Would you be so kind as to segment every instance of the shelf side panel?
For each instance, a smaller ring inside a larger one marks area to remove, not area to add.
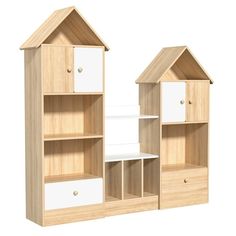
[[[25,50],[25,131],[25,136],[26,170],[26,217],[31,220],[41,225],[43,225],[44,194],[43,189],[44,180],[43,179],[43,132],[42,128],[43,126],[42,122],[43,112],[43,102],[41,72],[41,48],[37,49],[33,49]]]

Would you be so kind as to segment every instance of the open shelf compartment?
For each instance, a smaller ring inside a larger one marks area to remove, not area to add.
[[[101,138],[103,134],[103,95],[79,95],[75,96],[67,95],[61,96],[53,95],[49,95],[44,97],[44,137],[45,141],[61,140],[78,139]]]
[[[174,171],[179,170],[199,168],[208,166],[208,139],[207,141],[208,133],[208,124],[199,123],[201,124],[195,124],[175,125],[171,125],[163,126],[162,131],[162,171]]]
[[[102,177],[103,175],[103,139],[86,139],[84,140],[66,140],[46,142],[44,144],[44,172],[45,182],[57,182],[69,180],[76,180],[80,179]]]
[[[122,170],[122,162],[120,161],[116,162],[110,162],[105,164],[105,200],[108,201],[122,200],[123,196],[122,181],[123,181]]]

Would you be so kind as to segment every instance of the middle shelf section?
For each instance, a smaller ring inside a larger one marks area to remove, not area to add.
[[[158,114],[140,114],[140,106],[115,106],[106,108],[105,144],[105,196],[106,201],[111,201],[132,199],[151,196],[158,196],[159,194],[160,163],[159,158],[159,146],[158,137],[160,124]]]
[[[105,142],[105,162],[109,162],[127,160],[133,160],[155,158],[159,157],[159,151],[157,147],[156,149],[157,143],[153,144],[157,136],[159,129],[159,115],[140,114],[140,106],[115,106],[113,107],[107,107],[106,110]]]
[[[103,117],[103,94],[72,95],[62,94],[64,95],[44,95],[44,169],[44,173],[45,183],[51,183],[78,180],[85,181],[83,180],[90,179],[103,178],[104,155],[103,146],[103,128],[104,124]]]

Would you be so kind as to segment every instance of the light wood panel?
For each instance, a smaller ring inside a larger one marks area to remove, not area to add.
[[[98,204],[94,205],[77,207],[74,207],[62,209],[45,211],[44,218],[45,216],[44,225],[44,226],[48,226],[51,225],[69,223],[79,221],[101,218],[105,216],[104,209],[104,205],[102,204]]]
[[[177,47],[163,48],[160,52],[153,60],[144,71],[138,78],[135,83],[158,83],[163,75],[167,72],[186,49],[188,47],[184,46],[179,46],[181,47]]]
[[[42,73],[44,84],[44,92],[47,93],[47,92],[51,93],[58,92],[56,93],[63,92],[73,92],[74,88],[74,61],[73,63],[74,56],[74,52],[73,47],[68,47],[48,45],[42,45]]]
[[[39,27],[21,47],[21,49],[34,48],[38,47],[45,42],[48,43],[57,43],[57,41],[65,43],[78,44],[98,45],[103,46],[109,51],[109,48],[102,40],[91,26],[85,20],[75,7],[67,7],[69,8],[61,9],[56,11]]]
[[[41,49],[34,49],[25,51],[25,131],[25,154],[26,162],[25,160],[26,170],[26,217],[31,220],[41,225],[43,224],[44,189],[43,168],[43,123],[42,119],[43,115],[43,107],[42,86],[43,88],[41,77]]]
[[[57,141],[45,142],[44,149],[45,154],[44,161],[44,172],[46,178],[57,178],[61,175],[63,178],[67,175],[85,174],[89,174],[97,176],[102,176],[103,160],[102,162],[103,154],[102,147],[103,143],[102,139],[88,139],[86,140],[71,140]]]
[[[139,100],[140,110],[140,114],[145,115],[160,115],[160,84],[140,84],[139,87]]]
[[[137,197],[141,197],[142,195],[142,164],[141,160],[131,160],[129,161],[124,161],[124,199],[134,198]]]
[[[193,125],[187,125],[186,128],[186,163],[194,165],[207,166],[208,166],[208,124],[197,124]]]
[[[70,134],[58,134],[44,135],[44,141],[51,141],[64,140],[81,139],[88,139],[101,138],[104,136],[102,135],[96,135],[84,133],[72,133]]]
[[[110,201],[105,203],[104,206],[104,214],[105,216],[109,216],[121,214],[125,214],[135,212],[150,210],[154,210],[158,209],[158,196],[151,196],[143,198],[138,198],[128,199],[120,201]]]
[[[162,126],[162,166],[169,165],[174,165],[189,164],[201,166],[207,166],[208,154],[208,124],[194,124],[176,125],[172,125]]]
[[[44,160],[45,168],[44,167],[45,176],[54,176],[72,174],[82,174],[85,172],[84,165],[84,141],[82,140],[68,140],[64,141],[61,141],[45,142],[44,148],[45,156]]]
[[[158,195],[159,195],[160,181],[160,177],[159,158],[157,159],[147,159],[143,160],[143,196]]]
[[[192,81],[187,83],[186,92],[186,120],[189,121],[208,121],[209,117],[209,81]]]
[[[162,129],[162,152],[161,156],[162,160],[162,165],[177,164],[181,164],[185,163],[185,144],[186,140],[185,135],[186,134],[185,130],[186,126],[184,125],[171,125],[169,126],[163,126]]]
[[[106,187],[105,185],[106,191],[106,201],[116,200],[123,199],[123,186],[122,182],[123,182],[122,163],[120,160],[119,162],[115,162],[105,163],[106,168],[105,169],[105,181]]]
[[[67,174],[63,175],[47,176],[45,178],[45,183],[52,183],[68,181],[78,180],[87,179],[100,178],[97,176],[85,173],[81,174]]]
[[[202,168],[203,166],[196,165],[185,163],[187,164],[175,164],[163,165],[162,167],[162,171],[165,172],[171,171],[184,170],[189,169]]]
[[[103,100],[102,95],[80,95],[76,96],[44,96],[44,136],[61,136],[66,135],[73,136],[71,135],[77,136],[78,134],[91,135],[102,135],[103,129]]]
[[[101,177],[103,177],[104,159],[104,150],[103,145],[104,147],[103,140],[104,139],[91,139],[87,140],[84,140],[84,154],[85,160],[84,158],[85,169],[85,173],[87,173]]]
[[[178,59],[175,64],[178,69],[181,70],[185,77],[189,79],[196,79],[207,80],[211,82],[211,83],[213,82],[210,78],[209,76],[197,60],[190,51],[189,49],[188,49],[183,52],[183,54]]]
[[[207,168],[197,168],[193,169],[189,169],[177,171],[167,172],[162,173],[162,195],[161,208],[165,208],[182,206],[196,204],[203,203],[208,201],[208,174]]]

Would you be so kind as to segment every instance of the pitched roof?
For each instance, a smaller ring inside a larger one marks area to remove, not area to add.
[[[73,39],[78,41],[77,45],[78,44],[84,44],[91,45],[104,46],[107,51],[109,48],[92,28],[85,20],[78,11],[75,7],[70,7],[58,10],[53,13],[21,46],[20,49],[37,48],[47,40],[49,36],[53,34],[57,29],[64,21],[68,20],[66,26],[71,33],[73,35]]]
[[[190,51],[186,46],[179,46],[177,47],[171,47],[163,48],[143,72],[136,81],[136,83],[156,83],[160,82],[161,78],[171,69],[176,69],[176,73],[181,71],[181,74],[188,79],[197,79],[210,80],[210,83],[213,83],[212,79],[209,76]]]

